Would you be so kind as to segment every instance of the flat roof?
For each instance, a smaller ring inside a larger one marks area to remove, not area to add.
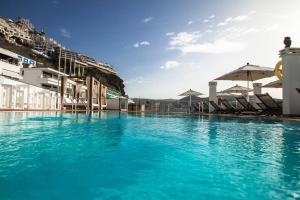
[[[69,75],[62,72],[59,72],[59,71],[52,68],[50,68],[46,67],[48,68],[44,67],[46,68],[34,67],[32,68],[22,68],[22,70],[28,70],[26,71],[35,70],[46,71],[55,73],[65,76],[69,76]]]
[[[6,55],[17,59],[18,58],[18,54],[15,53],[5,49],[1,48],[0,49],[0,53]]]

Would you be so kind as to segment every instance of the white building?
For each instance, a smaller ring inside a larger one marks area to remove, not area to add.
[[[0,47],[0,109],[4,110],[9,109],[39,109],[43,110],[50,109],[56,109],[58,106],[58,101],[57,92],[51,91],[35,85],[24,82],[21,72],[23,66],[22,62],[27,63],[29,59],[22,59],[25,58],[12,52],[4,49]]]
[[[37,86],[42,88],[47,89],[54,91],[58,91],[57,87],[59,83],[59,76],[66,76],[68,75],[58,71],[51,68],[21,68],[21,73],[23,77],[23,81],[26,83]],[[72,81],[68,79],[68,83],[67,88],[72,87],[72,84],[76,84]]]
[[[58,86],[60,87],[61,86],[61,82],[60,77],[67,77],[68,75],[51,68],[22,68],[21,71],[23,78],[23,82],[45,89],[56,92],[60,93]],[[65,90],[64,101],[64,103],[69,104],[77,103],[75,101],[76,97],[75,93],[79,94],[79,98],[83,101],[85,101],[87,91],[87,87],[85,85],[79,84],[78,84],[74,81],[70,79],[67,79],[67,81],[64,86]]]
[[[19,80],[17,79],[22,79],[22,77],[20,74],[20,70],[23,66],[21,62],[18,59],[18,55],[12,52],[2,48],[0,48],[0,75],[14,79]]]

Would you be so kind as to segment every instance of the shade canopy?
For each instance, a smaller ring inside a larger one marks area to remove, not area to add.
[[[180,96],[199,96],[204,94],[196,91],[194,91],[190,89],[190,90],[187,91],[179,95]]]
[[[218,92],[217,93],[217,97],[232,97],[239,96],[231,93],[230,93],[222,91]]]
[[[246,87],[240,86],[241,85],[236,85],[234,86],[229,88],[223,91],[223,92],[228,93],[239,93],[243,94],[253,91],[253,90]]]
[[[246,65],[239,68],[235,70],[217,78],[214,80],[226,80],[245,81],[255,81],[261,79],[270,77],[274,76],[274,69],[272,68],[259,66],[257,65],[252,65],[248,63]]]
[[[281,80],[278,80],[274,81],[264,85],[263,87],[266,88],[282,88],[282,81]]]

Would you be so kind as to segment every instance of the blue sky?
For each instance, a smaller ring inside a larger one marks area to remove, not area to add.
[[[283,37],[287,35],[291,36],[294,44],[300,45],[299,11],[300,1],[294,0],[283,1],[279,0],[254,0],[250,1],[242,0],[238,1],[234,0],[151,0],[108,0],[100,1],[92,0],[88,1],[54,0],[45,1],[31,0],[24,1],[8,0],[2,0],[0,10],[2,16],[15,19],[19,15],[30,19],[37,28],[44,30],[49,37],[53,37],[68,48],[91,56],[100,61],[104,61],[113,65],[126,83],[126,91],[131,97],[174,98],[178,94],[190,88],[208,94],[208,82],[216,77],[243,65],[247,62],[272,67],[278,60],[277,52],[283,47],[282,43]],[[236,84],[231,82],[219,82],[218,91]],[[267,90],[272,94],[279,97],[281,93],[277,90]],[[262,81],[267,82],[271,80]]]

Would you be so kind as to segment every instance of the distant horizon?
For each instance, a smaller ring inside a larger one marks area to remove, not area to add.
[[[106,62],[112,65],[124,81],[126,94],[133,98],[170,99],[179,99],[177,95],[191,88],[208,96],[208,82],[223,74],[249,63],[273,68],[279,59],[278,51],[284,48],[283,41],[284,36],[290,36],[292,40],[292,47],[300,46],[300,29],[298,25],[300,1],[292,0],[288,2],[267,0],[241,1],[228,0],[226,6],[222,0],[204,1],[191,0],[187,2],[182,0],[148,1],[97,1],[79,2],[73,3],[69,0],[54,0],[45,2],[9,0],[4,0],[0,9],[2,17],[14,19],[21,16],[29,19],[37,29],[45,31],[47,37],[53,38],[67,48],[95,58],[99,62]],[[236,84],[246,86],[246,82],[218,81],[218,92]],[[268,92],[276,98],[281,98],[281,90],[263,88],[263,92]],[[273,77],[259,81],[264,84],[277,79]]]

